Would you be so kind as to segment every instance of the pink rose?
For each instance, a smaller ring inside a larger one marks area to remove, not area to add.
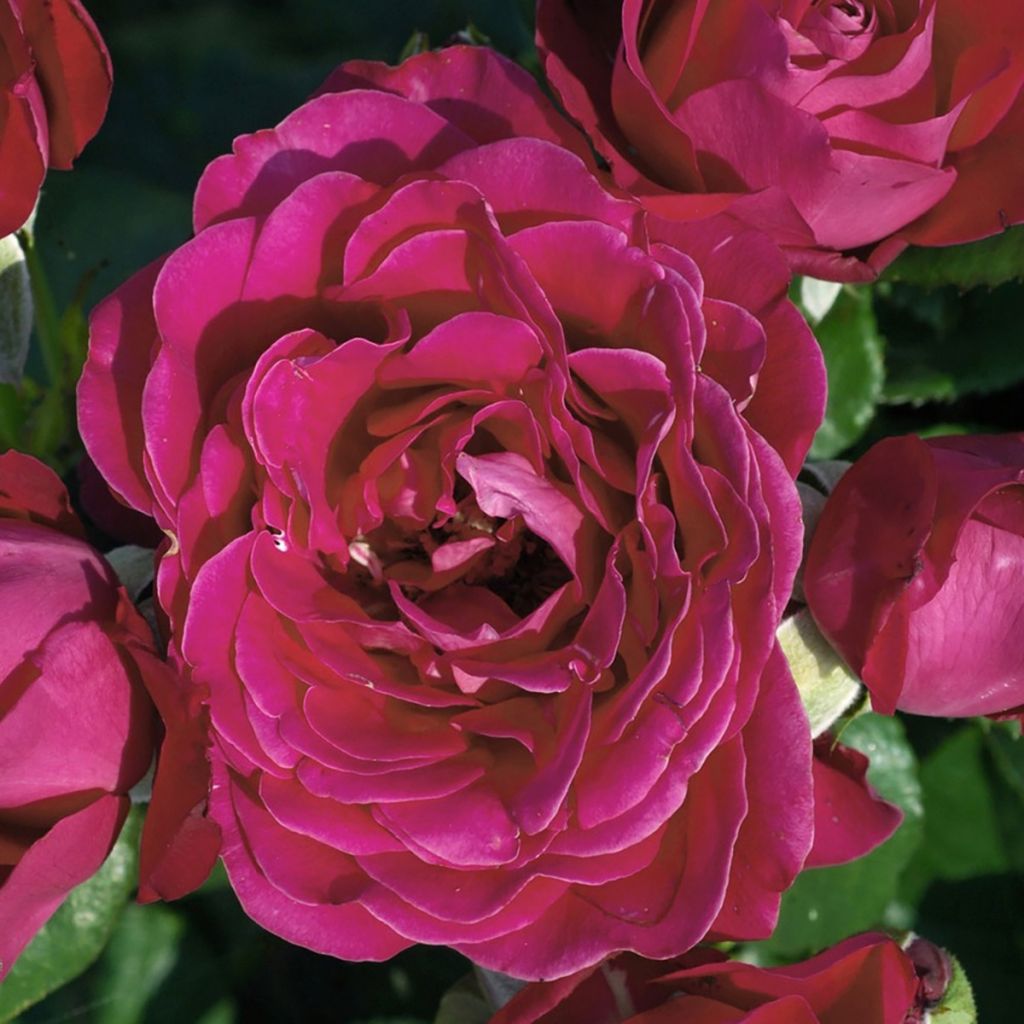
[[[720,0],[714,3],[664,0],[538,0],[538,37],[546,71],[561,99],[611,164],[615,179],[663,216],[688,220],[725,210],[772,233],[799,271],[834,280],[870,280],[908,244],[945,245],[979,239],[1024,220],[1024,95],[1024,10],[1016,0],[907,0]]]
[[[0,456],[0,605],[3,609],[3,629],[0,633],[0,922],[0,978],[73,887],[91,877],[103,863],[119,833],[129,807],[127,793],[149,767],[154,741],[151,707],[140,682],[155,659],[148,627],[136,612],[107,563],[85,541],[62,484],[50,470],[32,458],[13,451]]]
[[[897,708],[922,715],[963,716],[1005,712],[1024,704],[1024,653],[1017,632],[1024,613],[1024,434],[920,439],[912,435],[880,441],[845,474],[826,504],[809,550],[804,579],[808,604],[820,628],[870,690],[875,708],[888,714]]]
[[[274,128],[241,138],[205,171],[195,198],[195,239],[134,277],[97,309],[79,398],[82,434],[102,474],[129,503],[155,517],[170,537],[159,571],[158,592],[209,718],[211,785],[206,819],[192,713],[178,702],[171,731],[190,770],[165,814],[163,879],[150,879],[150,895],[177,895],[196,880],[175,866],[173,821],[184,820],[207,856],[211,824],[221,830],[227,873],[248,914],[273,933],[348,959],[383,959],[416,942],[451,945],[478,962],[524,977],[565,975],[622,948],[668,957],[707,935],[766,936],[812,841],[811,744],[806,720],[774,637],[801,551],[800,509],[793,480],[823,410],[822,364],[812,336],[787,300],[786,261],[760,234],[664,223],[596,180],[585,142],[548,104],[527,74],[486,49],[455,48],[392,67],[360,62],[343,66],[320,93]]]
[[[527,985],[491,1020],[490,1024],[678,1024],[910,1024],[924,1020],[925,1009],[938,1003],[950,979],[947,955],[932,944],[918,938],[906,951],[884,934],[869,933],[850,938],[802,963],[769,969],[726,959],[722,954],[703,948],[676,962],[654,963],[627,954],[559,981]]]
[[[112,75],[109,54],[95,25],[78,0],[0,0],[0,237],[15,231],[26,221],[34,207],[47,167],[66,169],[99,128],[105,116],[111,88]]]

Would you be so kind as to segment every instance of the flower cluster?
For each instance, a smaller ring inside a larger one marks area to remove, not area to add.
[[[529,981],[493,1022],[918,1022],[949,983],[946,954],[868,933],[795,966],[757,969],[698,944],[770,937],[786,890],[803,869],[850,861],[886,840],[902,817],[867,784],[867,757],[813,731],[776,633],[790,604],[805,539],[797,478],[825,411],[825,368],[815,336],[788,296],[794,269],[837,280],[871,279],[908,244],[943,245],[992,234],[1024,218],[1024,17],[1007,1],[973,13],[962,0],[594,0],[539,0],[537,33],[545,71],[573,124],[524,70],[483,46],[416,54],[399,66],[350,61],[276,127],[246,135],[206,168],[194,196],[194,237],[133,276],[94,309],[78,398],[81,496],[101,529],[159,541],[152,631],[87,536],[55,474],[15,451],[0,457],[0,970],[6,970],[71,889],[98,870],[126,819],[129,795],[159,749],[141,852],[139,899],[177,898],[200,886],[218,855],[247,914],[269,931],[314,950],[353,960],[384,960],[415,943],[451,946],[481,966]],[[802,592],[819,627],[885,713],[1020,715],[1024,702],[1024,657],[1007,639],[1024,613],[1024,440],[1019,436],[883,440],[845,475],[823,508],[804,564]],[[108,54],[78,0],[0,0],[0,236],[29,217],[47,166],[66,167],[100,125],[111,85]]]

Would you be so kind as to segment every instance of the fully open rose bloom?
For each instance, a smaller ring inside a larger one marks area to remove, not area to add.
[[[0,457],[0,608],[4,609],[0,639],[0,978],[9,970],[19,953],[72,889],[95,873],[113,846],[129,808],[128,791],[148,769],[154,745],[151,707],[140,682],[156,661],[147,624],[137,614],[106,561],[86,543],[61,482],[49,469],[28,456],[11,451]]]
[[[899,437],[880,441],[845,474],[826,504],[809,550],[804,579],[808,605],[823,632],[870,689],[875,708],[889,714],[896,708],[918,714],[957,716],[1001,713],[1024,705],[1024,651],[1018,634],[1024,614],[1024,434],[933,438]]]
[[[93,21],[78,0],[0,0],[0,237],[18,229],[29,217],[37,198],[47,167],[66,169],[99,129],[105,115],[111,88],[110,58]]]
[[[615,178],[664,215],[690,219],[725,209],[770,231],[800,271],[837,280],[870,279],[907,244],[944,245],[985,237],[1024,220],[1024,95],[1024,9],[1017,0],[705,0],[539,0],[537,38],[545,54],[545,70],[564,103],[611,164]]]
[[[627,954],[557,982],[528,985],[489,1024],[748,1024],[917,1024],[941,997],[950,979],[949,959],[940,949],[922,939],[915,940],[906,951],[883,934],[869,933],[850,938],[807,961],[768,970],[728,959],[710,950],[696,951],[678,962],[654,963]]]
[[[285,938],[344,958],[383,959],[415,942],[448,944],[481,963],[524,977],[561,976],[623,948],[659,957],[676,954],[707,935],[767,935],[783,891],[806,860],[812,836],[810,730],[773,637],[800,557],[800,508],[792,480],[823,410],[822,364],[812,337],[786,298],[786,261],[762,235],[669,225],[597,183],[586,146],[522,71],[485,49],[457,48],[414,58],[399,68],[351,63],[278,127],[241,138],[205,171],[195,198],[195,239],[138,274],[97,309],[79,398],[82,434],[98,467],[125,500],[156,517],[169,536],[158,578],[159,596],[210,716],[210,822],[223,833],[222,856],[240,901],[255,920]],[[193,831],[202,797],[194,733],[179,745],[187,776],[174,785],[176,754],[157,773],[176,807],[152,806],[166,837],[182,815]],[[168,854],[148,894],[177,895],[199,880],[196,860]]]

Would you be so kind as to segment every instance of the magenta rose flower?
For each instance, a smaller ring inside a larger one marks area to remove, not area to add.
[[[402,64],[351,63],[278,127],[241,138],[205,171],[195,198],[195,239],[133,278],[97,309],[79,395],[81,430],[95,463],[118,493],[169,533],[157,589],[209,723],[209,822],[223,834],[222,857],[242,905],[259,924],[292,941],[347,959],[384,959],[415,942],[448,944],[481,963],[525,978],[568,974],[623,948],[663,958],[708,935],[766,936],[813,839],[811,744],[807,722],[774,637],[801,551],[800,511],[793,480],[823,410],[822,364],[812,336],[785,297],[789,272],[778,250],[754,231],[671,225],[598,183],[586,144],[544,99],[528,75],[486,49],[454,48]],[[174,868],[173,821],[198,830],[205,789],[181,704],[175,712],[187,773],[165,815],[168,855],[150,893],[176,895],[196,879]]]
[[[728,959],[712,950],[697,950],[681,960],[658,964],[627,954],[558,981],[527,985],[491,1020],[490,1024],[691,1024],[909,1024],[926,1020],[925,1012],[941,1000],[950,979],[949,959],[942,950],[919,938],[905,950],[881,933],[866,933],[846,940],[804,962],[768,970]]]
[[[869,688],[875,708],[888,714],[897,708],[917,714],[959,716],[1000,713],[1024,706],[1024,654],[1016,634],[1024,611],[1024,434],[921,439],[913,436],[886,439],[876,445],[846,473],[827,502],[810,547],[804,577],[808,604],[822,631]]]
[[[38,461],[14,451],[0,455],[0,603],[5,621],[0,636],[0,922],[0,978],[73,887],[91,877],[103,863],[119,833],[129,807],[128,791],[146,772],[153,754],[153,716],[141,681],[156,660],[148,627],[135,611],[109,566],[85,541],[60,479]]]
[[[112,79],[109,55],[98,30],[79,0],[0,0],[0,237],[17,230],[30,216],[48,167],[66,169],[100,127],[106,113]]]
[[[548,76],[570,114],[578,120],[611,165],[615,179],[662,215],[689,220],[725,210],[771,232],[799,271],[834,280],[870,280],[908,244],[945,245],[986,237],[1024,219],[1024,145],[1024,11],[1015,0],[979,4],[964,0],[722,0],[713,4],[668,0],[538,0],[538,39]]]

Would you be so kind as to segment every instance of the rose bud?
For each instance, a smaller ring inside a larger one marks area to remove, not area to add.
[[[85,541],[62,484],[48,468],[29,457],[13,451],[0,456],[0,602],[5,620],[0,636],[0,922],[0,977],[9,970],[16,957],[73,888],[96,873],[114,844],[129,809],[128,790],[145,774],[152,758],[155,722],[141,679],[154,655],[148,626],[136,612],[107,563]]]
[[[922,438],[912,436],[889,438],[875,445],[844,475],[829,499],[816,528],[804,571],[804,585],[809,607],[820,629],[871,691],[874,709],[889,714],[895,709],[926,715],[959,716],[993,714],[1012,710],[1024,703],[1024,652],[1017,635],[1024,608],[1024,435]]]
[[[97,28],[79,0],[0,0],[0,237],[19,229],[32,212],[47,168],[67,169],[99,128],[105,116],[111,90],[112,74],[109,55]]]
[[[885,1024],[902,1024],[915,1018],[922,998],[914,961],[891,939],[880,933],[866,933],[846,940],[802,963],[767,969],[728,959],[711,949],[696,950],[677,961],[655,963],[627,954],[558,981],[527,985],[491,1019],[490,1024],[695,1024]]]
[[[920,982],[919,1001],[927,1008],[938,1005],[950,987],[954,972],[953,962],[946,951],[925,938],[916,935],[905,947],[905,951],[913,963]]]
[[[1015,0],[979,4],[972,0],[784,0],[770,4],[739,0],[697,4],[681,0],[539,0],[536,32],[546,73],[568,112],[578,121],[610,164],[615,180],[663,216],[690,220],[725,211],[770,232],[800,272],[832,280],[869,280],[909,243],[942,246],[982,238],[1024,220],[1024,93],[1024,8]]]
[[[600,182],[588,147],[521,69],[484,48],[457,48],[416,56],[397,68],[362,61],[342,66],[318,95],[273,128],[243,138],[205,170],[195,197],[195,238],[131,279],[96,309],[79,397],[81,430],[94,461],[115,491],[169,534],[156,582],[175,650],[191,672],[192,701],[171,702],[178,753],[168,760],[161,864],[145,895],[179,895],[201,874],[178,848],[210,853],[219,827],[227,873],[247,913],[279,936],[340,958],[381,960],[416,942],[450,945],[479,963],[523,978],[566,975],[623,948],[671,957],[707,935],[767,936],[783,892],[809,856],[814,820],[811,732],[775,636],[801,553],[800,505],[793,480],[823,412],[822,363],[814,339],[786,297],[789,269],[773,243],[748,228],[666,223]],[[205,716],[212,784],[201,778]]]

